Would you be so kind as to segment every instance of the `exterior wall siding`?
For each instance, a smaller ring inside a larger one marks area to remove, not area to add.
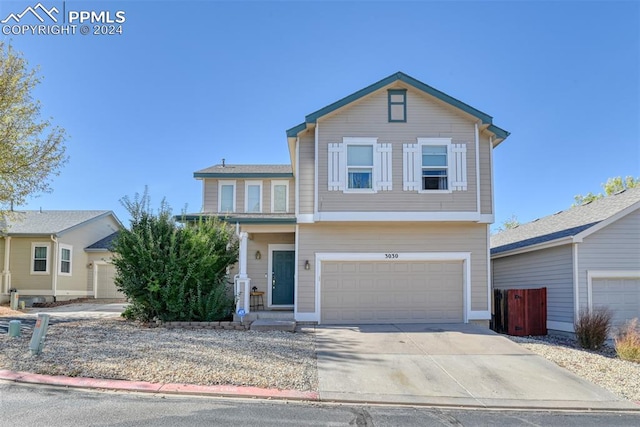
[[[587,270],[640,270],[640,209],[628,215],[587,237],[578,246],[578,267],[580,307],[587,307]]]
[[[547,287],[547,317],[549,321],[566,322],[573,323],[574,304],[573,297],[573,278],[572,245],[566,245],[492,260],[492,275],[493,289],[521,289]]]
[[[296,173],[296,177],[299,187],[299,214],[314,214],[315,176],[315,153],[314,134],[308,130],[306,134],[300,137],[299,148],[299,163]]]
[[[11,273],[11,287],[20,290],[52,291],[52,274],[54,266],[53,261],[53,253],[54,245],[50,238],[43,236],[44,237],[30,238],[12,237],[11,242],[11,251],[9,265],[9,269]],[[49,244],[49,274],[31,274],[31,265],[32,259],[31,250],[33,242],[40,242]]]
[[[477,195],[475,133],[474,122],[453,108],[411,89],[407,90],[407,123],[388,123],[387,90],[383,89],[319,121],[318,162],[318,210],[322,212],[369,211],[458,211],[473,212],[477,211]],[[377,137],[379,143],[392,143],[392,170],[393,190],[364,194],[344,193],[340,191],[328,191],[328,143],[341,143],[343,137]],[[418,137],[451,137],[453,143],[465,143],[467,148],[467,190],[436,194],[420,194],[415,191],[403,191],[403,143],[416,143]],[[490,169],[480,177],[483,185],[484,210],[490,209]],[[486,136],[482,141],[481,166],[490,168],[488,144]]]
[[[218,213],[218,179],[207,178],[203,180],[204,189],[203,192],[204,199],[203,206],[203,212],[214,213]],[[262,181],[262,213],[271,213],[271,187],[272,179],[267,179],[252,178],[247,181]],[[247,180],[243,179],[219,179],[225,181],[235,181],[236,189],[236,213],[245,213],[245,185]],[[289,195],[288,213],[293,213],[295,209],[295,185],[293,179],[279,178],[275,178],[276,181],[289,181]]]
[[[325,252],[387,253],[392,252],[471,252],[471,310],[488,310],[487,291],[487,226],[483,224],[462,223],[348,223],[316,224],[299,224],[298,263],[298,284],[297,307],[299,313],[310,313],[315,311],[315,254]],[[304,270],[305,259],[311,262],[311,270]]]
[[[480,180],[481,186],[480,200],[481,204],[481,214],[493,214],[492,167],[494,166],[491,164],[492,150],[491,144],[489,138],[481,135],[479,143],[480,147],[479,152]]]

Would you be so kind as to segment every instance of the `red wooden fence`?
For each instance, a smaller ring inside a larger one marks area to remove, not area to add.
[[[537,289],[516,289],[494,290],[494,308],[493,329],[498,332],[505,333],[516,336],[539,335],[547,335],[547,330],[546,323],[547,319],[546,288],[541,288]]]

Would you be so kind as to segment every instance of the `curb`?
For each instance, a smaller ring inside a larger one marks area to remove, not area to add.
[[[169,383],[155,383],[140,381],[136,381],[101,379],[81,377],[53,376],[6,370],[0,370],[0,380],[12,381],[22,383],[92,389],[102,389],[150,393],[232,397],[249,397],[305,401],[319,401],[319,392],[306,392],[294,390],[284,390],[253,387],[222,385],[206,386]]]

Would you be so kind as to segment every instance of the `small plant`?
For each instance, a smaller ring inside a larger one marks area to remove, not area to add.
[[[577,319],[574,323],[574,329],[579,345],[584,348],[594,350],[599,348],[603,345],[607,338],[611,328],[612,311],[606,307],[598,307],[591,310],[585,309],[581,309]]]
[[[638,323],[638,318],[635,318],[625,323],[618,331],[614,339],[616,353],[621,359],[640,363],[640,326]]]

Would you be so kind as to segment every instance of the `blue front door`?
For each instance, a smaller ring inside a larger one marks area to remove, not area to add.
[[[295,251],[272,251],[272,291],[271,295],[272,299],[272,305],[294,305],[294,285],[295,263]]]

